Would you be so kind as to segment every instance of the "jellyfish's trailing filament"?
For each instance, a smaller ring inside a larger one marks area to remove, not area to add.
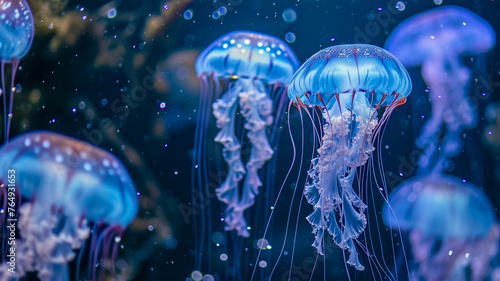
[[[359,197],[353,188],[357,168],[365,164],[374,150],[373,141],[382,126],[388,119],[393,109],[404,103],[411,90],[411,82],[405,68],[390,53],[379,47],[359,44],[334,46],[321,50],[305,62],[294,75],[288,89],[288,97],[300,107],[320,107],[324,119],[323,130],[317,157],[313,159],[304,190],[305,196],[310,204],[314,206],[314,212],[306,218],[312,226],[316,238],[313,244],[319,254],[324,254],[324,244],[325,234],[329,234],[337,245],[350,253],[347,263],[359,270],[365,269],[359,260],[355,241],[365,228],[367,222],[364,212],[367,206]],[[383,116],[378,120],[378,110],[385,108]]]
[[[239,236],[248,237],[247,223],[244,217],[244,211],[253,205],[262,183],[258,173],[265,163],[272,158],[274,152],[269,143],[267,132],[274,119],[273,112],[274,108],[272,92],[281,86],[285,86],[299,65],[296,56],[282,40],[266,34],[248,31],[236,31],[227,34],[216,40],[200,54],[196,62],[196,70],[200,78],[203,90],[202,103],[213,98],[217,98],[213,103],[213,111],[219,131],[214,141],[223,144],[223,157],[229,168],[227,175],[221,186],[216,189],[218,199],[227,205],[224,219],[226,231],[235,230]],[[241,142],[236,135],[236,119],[239,114],[244,118],[244,128],[247,132],[246,136],[249,140],[250,146],[248,161],[243,164]],[[221,87],[221,80],[227,85],[227,91],[218,97]],[[203,129],[200,129],[199,139],[203,138]],[[237,186],[243,181],[241,191]]]
[[[495,221],[494,209],[485,194],[478,188],[457,178],[437,173],[422,175],[405,182],[390,194],[389,204],[384,206],[382,213],[385,224],[394,229],[397,225],[402,230],[408,232],[413,258],[415,265],[412,275],[415,280],[484,280],[491,273],[490,262],[498,251],[499,228]],[[470,266],[472,278],[465,278],[467,266]]]
[[[8,141],[13,108],[13,101],[15,89],[15,75],[19,64],[19,60],[25,56],[31,47],[34,35],[34,21],[32,13],[26,1],[24,0],[0,0],[0,51],[2,87],[1,92],[3,96],[4,126],[4,135],[5,141]],[[10,84],[10,98],[7,102],[6,94],[8,93],[4,75],[6,63],[12,65]]]
[[[461,134],[464,129],[473,128],[477,122],[477,117],[472,105],[468,98],[469,83],[471,79],[471,72],[463,63],[464,56],[477,55],[488,52],[495,44],[496,38],[493,28],[488,22],[467,9],[455,6],[444,6],[418,14],[404,21],[394,30],[386,41],[385,48],[393,54],[407,67],[421,66],[422,76],[429,88],[432,107],[431,117],[425,125],[420,136],[417,140],[417,144],[425,153],[419,158],[421,169],[438,172],[443,169],[444,160],[457,154],[461,148]],[[439,141],[440,131],[445,133],[445,141]]]
[[[11,218],[6,205],[7,188],[14,170],[15,181],[16,203],[14,215],[18,222],[19,237],[16,241],[16,265],[15,274],[8,272],[9,264],[4,260],[1,266],[0,280],[11,280],[14,276],[17,281],[29,272],[36,272],[41,281],[60,281],[69,280],[68,263],[75,259],[77,250],[81,249],[78,260],[78,270],[85,247],[82,247],[88,239],[90,244],[88,280],[102,280],[105,266],[116,257],[121,235],[130,222],[135,218],[138,210],[138,201],[134,185],[124,166],[112,155],[101,149],[71,138],[50,132],[32,132],[13,139],[0,150],[0,178],[2,186],[2,225],[3,237],[7,237],[6,225]],[[4,238],[2,250],[6,251],[8,247]],[[18,209],[22,197],[25,200]],[[76,281],[82,278],[78,275]],[[89,228],[93,225],[92,233]]]

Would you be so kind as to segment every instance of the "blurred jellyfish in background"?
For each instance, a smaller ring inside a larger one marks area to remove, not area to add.
[[[316,238],[313,244],[319,254],[324,255],[325,233],[329,233],[334,242],[342,249],[350,253],[347,263],[359,270],[363,270],[356,247],[361,247],[371,259],[374,251],[363,243],[357,240],[366,227],[367,218],[364,212],[367,206],[364,202],[374,187],[380,195],[385,196],[385,180],[373,186],[369,175],[375,173],[374,164],[369,155],[375,150],[374,144],[377,139],[380,144],[380,138],[393,109],[404,103],[411,90],[411,83],[408,73],[399,61],[384,49],[375,46],[359,44],[334,46],[324,49],[314,55],[302,65],[292,78],[288,91],[289,98],[301,108],[320,107],[323,120],[313,132],[318,138],[319,143],[318,156],[312,160],[304,190],[304,194],[308,202],[314,206],[314,212],[306,218],[312,226]],[[367,169],[357,172],[357,168],[369,162]],[[313,123],[316,112],[311,113],[306,110]],[[380,119],[377,114],[385,108]],[[358,188],[353,188],[356,182]]]
[[[198,99],[200,88],[197,75],[194,66],[196,59],[199,54],[199,50],[185,49],[181,49],[173,52],[164,60],[159,63],[155,75],[155,89],[161,96],[161,101],[159,107],[167,113],[157,118],[161,119],[162,126],[157,126],[157,128],[177,132],[182,130],[197,122],[194,118],[186,120],[179,118],[198,106]],[[161,137],[164,134],[156,134]]]
[[[227,34],[216,40],[201,53],[196,62],[196,68],[201,84],[201,93],[194,150],[193,195],[203,194],[200,199],[203,209],[201,213],[201,237],[196,237],[197,267],[200,268],[200,259],[203,254],[206,233],[212,234],[209,220],[213,217],[209,202],[202,202],[211,198],[209,187],[214,182],[219,186],[215,188],[217,198],[228,206],[222,213],[226,231],[235,230],[238,236],[249,237],[251,228],[244,217],[244,211],[253,205],[263,183],[259,176],[259,171],[273,156],[278,137],[279,121],[287,95],[282,95],[289,80],[299,65],[297,58],[291,49],[281,40],[272,36],[250,31],[236,31]],[[219,131],[214,140],[223,145],[222,153],[215,151],[209,139],[212,126],[209,118],[212,112],[215,117]],[[265,183],[266,191],[269,195],[266,201],[273,197],[273,188],[270,179],[272,173],[268,171]],[[218,173],[214,175],[209,163],[215,160]],[[194,218],[195,229],[198,231],[196,214]],[[262,217],[255,216],[256,221],[263,222]],[[227,174],[225,166],[224,160],[228,167]],[[220,179],[224,180],[222,184],[218,183]],[[218,217],[218,212],[213,214]]]
[[[398,227],[408,233],[414,262],[412,266],[412,280],[424,280],[428,281],[441,280],[485,280],[492,272],[492,259],[497,255],[500,229],[495,221],[495,216],[493,208],[487,197],[480,189],[457,178],[436,173],[428,175],[419,176],[404,183],[391,193],[389,200],[389,205],[385,205],[383,211],[383,218],[386,225],[393,228]]]
[[[385,46],[392,53],[407,67],[421,66],[422,77],[429,87],[432,110],[431,116],[425,125],[420,136],[417,140],[417,145],[425,151],[419,160],[421,169],[426,170],[442,170],[446,160],[459,152],[462,146],[460,137],[464,129],[473,128],[477,122],[477,116],[468,97],[469,84],[471,79],[471,71],[463,64],[464,56],[477,55],[488,52],[494,45],[496,38],[493,29],[489,23],[469,10],[454,6],[444,6],[418,14],[402,22],[392,33],[387,40]],[[438,140],[444,131],[445,140]]]
[[[11,229],[6,227],[12,217],[18,219],[19,236],[15,243],[16,267],[14,275],[7,271],[9,267],[8,260],[3,261],[0,280],[18,280],[30,272],[36,272],[41,281],[60,281],[69,280],[68,264],[77,256],[75,252],[79,249],[76,280],[80,280],[79,272],[82,258],[86,249],[85,244],[91,233],[88,256],[89,264],[88,280],[103,280],[106,268],[114,274],[114,263],[122,233],[138,212],[138,201],[134,185],[126,169],[114,156],[103,150],[80,141],[51,132],[33,132],[21,136],[8,143],[0,151],[0,179],[2,183],[2,210],[1,214],[3,237],[2,252],[6,257],[11,246],[7,245],[5,237],[10,234]],[[15,179],[15,210],[10,209],[13,196],[7,192],[13,175]],[[26,200],[19,207],[21,197]]]
[[[30,48],[34,37],[34,22],[32,13],[28,5],[25,0],[0,0],[0,49],[1,71],[4,119],[4,135],[5,141],[8,141],[13,107],[14,92],[16,91],[15,82],[15,75],[21,58],[25,56]],[[7,85],[5,79],[5,64],[12,64],[10,84],[10,99],[6,99],[7,90]],[[9,103],[7,108],[7,102]]]

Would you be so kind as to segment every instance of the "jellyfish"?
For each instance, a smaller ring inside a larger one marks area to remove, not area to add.
[[[421,169],[429,171],[433,170],[437,172],[443,169],[443,165],[447,159],[457,154],[461,148],[461,134],[464,129],[472,128],[476,125],[477,117],[469,98],[468,94],[471,72],[463,63],[464,56],[478,55],[487,52],[494,46],[496,38],[493,29],[489,23],[469,10],[454,6],[443,6],[414,16],[401,23],[391,34],[385,44],[386,49],[393,53],[406,67],[412,67],[421,66],[421,74],[429,88],[432,107],[431,118],[427,121],[417,141],[417,145],[425,151],[419,160]],[[447,137],[443,140],[438,139],[443,131]]]
[[[80,249],[77,262],[79,270],[87,239],[91,240],[89,256],[89,280],[103,280],[104,267],[115,258],[122,233],[138,212],[138,201],[134,185],[126,169],[114,156],[103,150],[80,141],[56,133],[37,131],[20,136],[7,143],[0,151],[0,178],[2,186],[2,218],[4,239],[2,253],[15,252],[15,275],[7,270],[11,267],[8,254],[1,266],[0,280],[19,280],[29,272],[37,272],[38,278],[43,281],[60,281],[69,280],[68,263],[76,257],[76,251]],[[5,237],[11,237],[11,222],[17,226],[19,233],[14,244],[5,241]],[[78,272],[76,280],[81,279]]]
[[[13,107],[13,101],[15,89],[15,75],[19,64],[19,60],[25,56],[30,48],[34,37],[34,21],[32,13],[28,5],[25,0],[0,0],[0,49],[1,71],[2,86],[4,118],[4,135],[5,141],[8,141]],[[12,73],[10,81],[10,96],[8,108],[7,105],[6,90],[7,86],[4,75],[6,64],[12,64]]]
[[[320,107],[323,120],[321,127],[315,131],[321,135],[317,157],[313,157],[304,189],[304,194],[309,204],[313,205],[314,211],[306,218],[312,227],[315,238],[313,245],[319,254],[324,255],[325,234],[329,234],[335,243],[342,249],[349,252],[348,264],[361,271],[365,268],[360,262],[356,248],[356,240],[366,227],[367,221],[364,212],[367,206],[353,188],[355,181],[357,168],[363,166],[369,159],[371,154],[375,149],[373,142],[396,107],[404,103],[411,90],[411,82],[407,71],[396,58],[384,49],[370,45],[338,45],[321,50],[306,61],[293,76],[288,89],[288,96],[299,108]],[[377,114],[385,108],[380,120]],[[358,179],[359,193],[362,185]]]
[[[498,251],[498,243],[500,236],[499,228],[496,222],[493,208],[486,196],[480,189],[473,185],[454,177],[437,173],[421,175],[405,182],[389,195],[389,204],[383,207],[383,220],[388,227],[396,227],[408,233],[415,266],[412,266],[414,280],[425,280],[429,281],[438,280],[483,280],[490,274],[492,270],[489,264]],[[466,269],[469,265],[471,270],[470,277],[466,278]]]
[[[212,105],[217,127],[219,131],[214,140],[223,145],[222,155],[229,168],[224,181],[216,190],[217,198],[228,205],[224,212],[225,231],[235,230],[239,236],[246,237],[250,235],[243,213],[246,209],[252,206],[262,184],[258,173],[265,163],[272,158],[274,152],[269,142],[267,131],[271,129],[273,122],[274,99],[279,99],[278,89],[287,84],[293,73],[298,67],[298,60],[290,48],[281,40],[269,35],[248,31],[236,31],[227,34],[218,39],[205,49],[199,56],[196,62],[196,69],[202,85],[202,93],[201,106],[216,98]],[[250,143],[242,150],[243,139],[238,139],[237,132],[241,129],[237,120],[238,115],[242,116],[244,120],[242,126]],[[197,140],[203,140],[206,133],[206,121],[200,119]],[[222,88],[221,82],[227,85],[227,89],[222,95],[218,96]],[[243,165],[242,154],[247,153],[247,163]],[[242,181],[241,193],[237,185]],[[196,145],[201,146],[204,141],[198,141]],[[196,159],[197,165],[203,164]],[[199,112],[200,116],[204,116],[204,112]]]

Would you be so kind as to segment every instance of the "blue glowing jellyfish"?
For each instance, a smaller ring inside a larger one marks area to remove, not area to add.
[[[434,173],[420,176],[405,182],[390,194],[389,205],[385,205],[383,211],[383,219],[387,226],[394,228],[398,227],[408,233],[415,266],[412,274],[416,280],[482,280],[490,274],[489,262],[497,254],[498,248],[499,229],[495,221],[495,216],[492,205],[483,192],[474,186],[454,177]],[[472,270],[473,278],[464,278],[468,264]]]
[[[124,166],[114,156],[103,150],[80,141],[54,133],[44,132],[32,132],[16,138],[4,146],[0,151],[0,179],[2,183],[2,207],[3,253],[15,252],[15,275],[8,272],[11,267],[9,255],[4,255],[0,279],[15,276],[15,280],[22,278],[29,272],[36,272],[41,281],[60,281],[69,280],[68,263],[74,259],[79,248],[78,270],[85,250],[85,244],[92,230],[89,256],[89,280],[103,280],[104,269],[116,256],[122,233],[138,212],[138,201],[134,185]],[[10,240],[5,241],[5,237],[11,237],[11,233],[17,231],[9,226],[14,218],[20,235],[15,242],[14,251]],[[77,281],[82,277],[77,273]]]
[[[401,23],[392,33],[384,46],[392,53],[407,67],[421,66],[422,75],[429,88],[432,107],[432,113],[417,141],[417,145],[424,150],[424,154],[420,157],[420,166],[425,170],[441,171],[445,161],[459,152],[461,148],[461,134],[464,129],[472,128],[476,125],[477,117],[468,95],[471,72],[463,63],[464,57],[488,52],[494,46],[496,38],[493,29],[489,23],[469,10],[454,6],[443,6],[414,16]],[[444,141],[439,141],[440,130],[446,137]]]
[[[1,69],[2,89],[4,108],[4,127],[5,141],[8,141],[13,107],[13,102],[15,87],[15,75],[19,64],[19,60],[26,55],[32,43],[34,35],[34,21],[32,13],[28,5],[25,0],[0,0],[0,51]],[[10,96],[8,108],[6,94],[7,85],[4,76],[6,64],[12,64],[12,73],[10,81]]]
[[[411,82],[407,72],[397,59],[385,50],[375,46],[361,45],[338,45],[321,50],[306,61],[293,76],[288,89],[288,97],[300,107],[320,107],[323,118],[322,131],[316,132],[322,135],[319,145],[318,154],[312,161],[304,191],[305,196],[310,204],[314,206],[314,212],[306,218],[312,226],[316,238],[313,244],[319,254],[324,254],[324,236],[327,231],[339,247],[351,253],[347,262],[358,270],[364,269],[359,260],[355,241],[365,228],[367,223],[364,211],[367,207],[353,188],[357,168],[365,165],[374,149],[373,142],[388,119],[395,107],[404,103],[411,90]],[[378,110],[385,108],[384,114],[378,119]],[[363,185],[358,178],[359,193]]]
[[[225,181],[216,190],[218,199],[227,204],[224,220],[226,225],[225,230],[236,230],[239,236],[248,237],[247,223],[243,214],[244,210],[252,206],[262,184],[258,174],[259,169],[272,157],[274,152],[269,143],[267,131],[271,129],[273,122],[274,98],[279,100],[280,96],[277,90],[281,86],[286,86],[293,73],[298,67],[298,62],[296,56],[284,42],[269,35],[247,31],[236,31],[225,35],[214,42],[201,53],[196,62],[196,70],[200,78],[202,86],[202,108],[208,106],[208,102],[216,98],[212,105],[217,127],[221,129],[214,140],[224,146],[222,154],[229,168]],[[246,151],[242,151],[241,143],[244,139],[238,139],[237,132],[241,132],[237,120],[238,114],[244,118],[242,125],[247,132],[246,137],[249,141]],[[199,127],[197,139],[202,140],[206,131],[206,121],[200,121],[203,125]],[[248,153],[248,161],[244,165],[242,159],[242,153]],[[225,92],[219,97],[222,88],[221,81],[226,87]],[[240,194],[238,185],[243,179],[243,186]],[[208,112],[199,112],[201,117]],[[194,162],[201,165],[199,158]],[[197,155],[200,156],[200,148]]]

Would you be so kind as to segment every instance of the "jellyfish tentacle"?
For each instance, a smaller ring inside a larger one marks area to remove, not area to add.
[[[259,192],[259,187],[263,185],[258,175],[259,169],[273,156],[274,152],[269,143],[266,133],[267,127],[272,124],[273,120],[272,113],[273,105],[271,100],[265,90],[265,86],[258,80],[251,81],[247,80],[245,89],[251,90],[239,92],[240,112],[245,119],[245,123],[244,127],[248,131],[247,135],[252,145],[250,152],[250,156],[249,160],[246,164],[246,174],[244,182],[240,201],[235,208],[237,214],[241,217],[240,221],[245,222],[243,215],[244,210],[250,207],[254,204],[255,198]],[[245,225],[242,225],[243,229],[238,230],[239,235],[246,237],[250,236]]]
[[[37,271],[41,281],[64,281],[69,280],[67,264],[73,260],[76,255],[74,250],[79,249],[84,241],[89,237],[90,231],[85,220],[83,224],[79,217],[71,217],[62,215],[59,211],[53,208],[51,212],[41,212],[35,203],[25,203],[19,208],[20,217],[18,226],[22,238],[17,243],[18,258],[16,270],[19,278],[25,276],[27,272]],[[31,221],[37,221],[37,226],[34,228]]]
[[[226,230],[240,229],[242,228],[239,214],[235,213],[235,208],[238,204],[239,198],[238,184],[246,172],[241,159],[241,145],[235,134],[235,123],[236,111],[238,107],[238,100],[241,89],[240,83],[236,81],[233,86],[220,98],[215,101],[213,105],[213,113],[217,120],[217,126],[220,130],[214,140],[223,144],[223,156],[229,167],[229,170],[226,178],[222,185],[216,189],[218,199],[228,205],[225,211],[225,216]]]
[[[365,229],[367,222],[364,212],[367,207],[353,189],[353,183],[357,167],[364,165],[374,150],[373,141],[373,134],[378,124],[378,120],[374,117],[375,111],[365,95],[342,95],[337,95],[337,100],[331,99],[326,108],[331,108],[323,112],[323,117],[328,121],[324,124],[321,145],[318,151],[318,156],[312,160],[312,165],[308,173],[309,178],[304,190],[305,197],[314,207],[314,212],[306,218],[313,227],[313,232],[316,236],[313,246],[317,248],[318,253],[324,254],[323,243],[324,230],[327,229],[333,240],[339,247],[350,252],[347,263],[353,266],[358,270],[365,270],[360,262],[354,241]]]

